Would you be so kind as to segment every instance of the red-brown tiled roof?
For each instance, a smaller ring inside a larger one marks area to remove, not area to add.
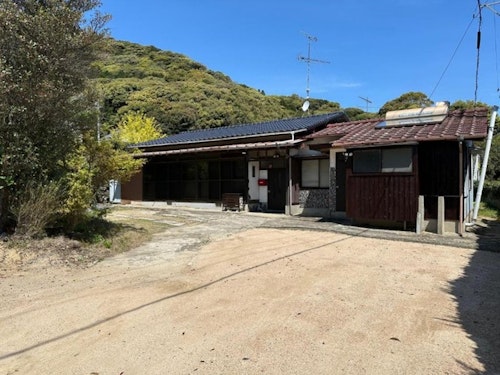
[[[486,137],[488,124],[488,108],[477,108],[468,110],[457,110],[450,112],[446,118],[440,123],[399,126],[385,127],[375,127],[385,119],[374,119],[331,124],[324,129],[310,135],[309,138],[332,137],[339,137],[331,143],[335,147],[340,147],[349,148],[376,145],[384,145],[411,142],[454,140],[461,138],[466,139],[481,139]]]

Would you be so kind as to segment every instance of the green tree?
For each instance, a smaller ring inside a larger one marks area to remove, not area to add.
[[[364,120],[379,117],[378,113],[374,113],[366,112],[358,108],[353,107],[349,107],[344,109],[343,110],[347,116],[348,116],[351,121]]]
[[[493,137],[490,151],[488,164],[487,171],[487,176],[488,180],[493,181],[500,181],[500,135],[497,131],[497,134]],[[497,128],[498,130],[498,125]]]
[[[0,225],[7,219],[8,213],[18,194],[26,190],[28,183],[56,180],[64,177],[66,164],[61,163],[72,150],[78,137],[92,126],[86,109],[93,104],[92,91],[89,87],[87,78],[91,76],[91,62],[95,60],[97,48],[104,34],[103,27],[108,18],[96,11],[100,4],[99,0],[1,0],[0,5],[0,81],[0,180],[11,181],[0,188]]]
[[[94,65],[99,74],[97,81],[103,94],[103,122],[115,127],[123,115],[131,111],[140,112],[157,120],[166,135],[175,134],[181,131],[187,130],[245,123],[251,123],[289,117],[299,117],[303,115],[301,107],[305,99],[295,95],[288,96],[264,95],[263,91],[254,89],[242,84],[235,83],[223,73],[211,71],[202,65],[180,54],[107,38],[105,45],[105,51]],[[309,114],[320,114],[339,110],[340,104],[319,99],[310,99]]]
[[[489,157],[487,169],[486,179],[489,181],[499,181],[500,179],[500,116],[497,115],[496,119],[495,128],[495,132],[492,140]],[[487,104],[480,102],[475,102],[471,100],[459,100],[451,104],[450,108],[451,110],[460,109],[470,109],[479,107],[486,108],[490,108]],[[486,142],[481,142],[479,145],[480,148],[484,149],[486,145]]]
[[[386,112],[390,111],[416,108],[425,107],[432,105],[434,103],[424,93],[418,92],[409,92],[404,94],[397,98],[387,102],[380,108],[379,113],[380,116],[385,116]]]
[[[107,185],[110,180],[115,180],[126,183],[134,174],[138,173],[146,160],[140,157],[140,151],[126,148],[128,145],[159,138],[163,136],[155,119],[138,112],[129,112],[123,116],[117,127],[111,132],[111,136],[98,141],[91,131],[81,139],[79,145],[71,155],[67,163],[69,170],[65,180],[68,194],[64,205],[64,209],[69,227],[74,227],[84,216],[86,209],[95,202],[100,200],[99,193]]]
[[[456,101],[450,105],[450,110],[455,110],[462,109],[460,110],[469,109],[480,107],[490,107],[486,104],[481,102],[476,102],[472,100],[458,100]]]
[[[154,118],[148,117],[143,113],[137,112],[127,112],[122,118],[113,133],[114,138],[126,144],[133,144],[161,138],[163,135],[159,125]]]
[[[70,155],[66,163],[68,170],[65,179],[65,184],[67,193],[63,208],[63,212],[66,216],[68,227],[72,228],[83,218],[86,210],[93,204],[100,199],[99,194],[100,190],[108,184],[109,180],[127,181],[140,170],[146,160],[137,156],[138,152],[125,149],[126,143],[116,142],[113,138],[97,141],[92,133],[87,133],[82,139],[78,146]]]

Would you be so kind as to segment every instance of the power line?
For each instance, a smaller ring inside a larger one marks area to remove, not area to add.
[[[494,21],[494,35],[495,55],[496,74],[497,88],[497,92],[499,92],[500,91],[499,76],[498,57],[497,35],[497,30],[496,17],[493,17]],[[496,11],[494,13],[498,14]]]
[[[473,17],[466,28],[466,29],[461,38],[452,55],[449,61],[439,79],[428,98],[431,99],[441,82],[455,57],[455,56],[463,42],[471,26],[474,21],[475,17]]]
[[[476,69],[475,96],[474,102],[477,103],[477,94],[479,82],[480,53],[481,35],[482,21],[482,9],[486,8],[492,12],[496,16],[500,16],[500,12],[499,12],[493,7],[500,4],[500,1],[493,2],[481,4],[481,0],[477,0],[479,9],[478,13],[479,21],[477,36],[477,46]],[[498,57],[498,49],[496,37],[497,36],[496,19],[494,16],[494,35],[495,57],[496,73],[497,89],[498,93],[500,90],[499,78]]]

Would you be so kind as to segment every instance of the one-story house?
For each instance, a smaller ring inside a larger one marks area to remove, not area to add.
[[[332,124],[310,136],[316,143],[331,145],[332,182],[330,191],[333,196],[330,208],[333,212],[345,212],[346,217],[359,223],[398,224],[404,227],[413,227],[418,231],[436,231],[440,233],[447,231],[462,233],[473,212],[474,160],[475,150],[473,141],[485,139],[487,132],[489,111],[485,108],[449,111],[446,103],[427,108],[388,112],[385,118]]]
[[[189,131],[136,145],[143,152],[141,156],[148,159],[141,172],[128,183],[121,185],[121,201],[164,201],[170,204],[202,203],[214,205],[224,205],[224,198],[238,197],[242,208],[270,212],[284,212],[299,204],[300,196],[304,189],[300,183],[300,166],[299,157],[303,154],[306,158],[310,154],[320,154],[322,159],[326,161],[313,166],[317,180],[322,167],[321,181],[311,181],[313,187],[328,187],[328,161],[329,145],[325,146],[324,154],[316,151],[298,151],[306,136],[325,128],[329,124],[349,120],[342,111],[326,114],[286,119],[257,123]],[[297,158],[289,158],[295,151]]]
[[[449,111],[447,105],[442,105],[414,110],[388,112],[385,118],[351,122],[343,112],[265,122],[191,131],[136,145],[147,160],[143,170],[130,181],[122,186],[121,195],[122,201],[163,201],[169,204],[201,203],[225,207],[231,206],[252,211],[281,212],[293,215],[311,215],[332,218],[346,218],[359,223],[387,224],[420,230],[461,232],[472,210],[473,198],[473,141],[484,139],[487,132],[487,109]]]

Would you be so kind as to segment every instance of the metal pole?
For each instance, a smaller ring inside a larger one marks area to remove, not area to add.
[[[459,207],[459,221],[458,234],[463,237],[464,227],[464,187],[463,164],[464,166],[463,157],[463,141],[461,138],[459,141],[459,194],[460,198]]]
[[[490,123],[488,129],[486,144],[482,164],[481,174],[478,187],[475,201],[474,206],[473,221],[477,220],[478,213],[481,200],[482,192],[484,185],[487,167],[492,140],[498,108],[498,106],[493,106],[493,111],[491,116]]]
[[[99,102],[96,102],[97,114],[97,142],[100,143],[100,130],[101,126],[100,119],[100,107]]]

